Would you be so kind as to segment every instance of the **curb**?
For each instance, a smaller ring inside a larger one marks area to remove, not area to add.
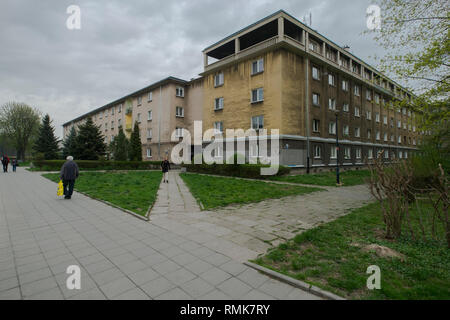
[[[280,281],[301,289],[328,300],[347,300],[337,295],[314,286],[302,281],[298,280],[292,278],[259,265],[255,264],[251,262],[244,262],[244,264],[273,278]]]

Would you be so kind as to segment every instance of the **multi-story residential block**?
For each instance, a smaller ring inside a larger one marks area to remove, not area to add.
[[[227,140],[226,129],[267,129],[270,136],[271,129],[278,129],[280,134],[279,155],[281,164],[307,168],[335,166],[337,161],[344,165],[353,166],[362,165],[366,159],[371,159],[384,149],[384,157],[406,158],[415,149],[418,138],[414,114],[405,110],[397,111],[390,107],[390,101],[410,96],[409,92],[348,51],[281,10],[243,29],[204,49],[204,70],[198,79],[187,81],[170,77],[99,108],[64,125],[64,133],[68,133],[71,126],[76,125],[90,115],[102,129],[107,142],[112,140],[122,125],[128,134],[136,120],[140,123],[144,159],[159,160],[170,153],[175,142],[170,141],[172,132],[179,136],[183,135],[183,129],[187,129],[193,134],[193,120],[203,120],[203,130],[212,129]],[[247,140],[245,151],[247,159],[261,157],[260,148],[250,145]],[[223,149],[214,152],[215,157],[223,159],[226,154]],[[340,138],[340,151],[336,150],[336,138]]]
[[[91,117],[96,125],[101,129],[105,138],[105,142],[109,144],[119,132],[119,127],[123,128],[125,134],[129,137],[136,121],[139,123],[144,160],[160,160],[170,155],[172,148],[177,142],[171,140],[173,132],[180,140],[185,129],[191,132],[194,120],[202,120],[202,79],[187,81],[171,77],[162,80],[101,107],[64,124],[64,137],[68,134],[72,126],[78,127],[87,117]]]
[[[319,167],[334,166],[337,161],[345,165],[361,165],[365,159],[370,159],[381,150],[392,154],[405,156],[415,148],[412,142],[415,136],[414,132],[407,130],[406,123],[415,123],[410,113],[394,111],[389,105],[389,101],[411,95],[407,91],[352,54],[302,23],[284,11],[279,11],[243,29],[204,49],[204,76],[203,127],[209,128],[220,122],[221,130],[253,127],[257,129],[280,129],[280,164],[302,167]],[[388,118],[399,123],[398,127],[388,126]],[[341,146],[338,160],[336,145],[337,135]],[[389,142],[386,135],[394,135],[398,138]],[[247,149],[247,157],[253,154]],[[216,106],[220,98],[220,109]]]

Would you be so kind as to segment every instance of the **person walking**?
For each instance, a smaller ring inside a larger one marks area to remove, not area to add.
[[[65,159],[67,160],[63,165],[60,172],[60,178],[63,182],[63,187],[65,199],[71,199],[73,192],[75,181],[78,178],[79,174],[79,169],[77,164],[73,161],[73,156],[69,156]]]
[[[163,181],[164,183],[168,183],[168,172],[170,169],[170,164],[167,157],[163,160],[165,161],[162,161],[161,166],[163,174]]]
[[[10,160],[9,159],[7,155],[4,155],[2,159],[3,170],[5,174],[6,173],[8,172],[8,165]]]
[[[17,160],[17,158],[13,158],[15,159],[12,159],[11,163],[13,168],[13,172],[16,172],[16,168],[18,163]]]

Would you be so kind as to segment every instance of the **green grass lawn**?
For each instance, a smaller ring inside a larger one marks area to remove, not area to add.
[[[271,180],[288,182],[295,183],[316,185],[325,186],[336,186],[336,172],[329,172],[312,174],[308,174],[285,176],[275,176],[270,178]],[[350,171],[340,172],[340,182],[345,186],[349,186],[358,185],[366,183],[366,179],[370,176],[370,170],[357,170],[355,171]]]
[[[205,209],[210,209],[224,206],[232,204],[242,204],[256,202],[272,198],[279,198],[292,195],[299,195],[321,190],[323,189],[298,186],[276,184],[259,181],[253,181],[231,178],[214,177],[196,174],[188,174],[184,173],[180,175],[189,188],[194,197],[202,203]]]
[[[265,256],[258,258],[255,262],[261,265],[335,293],[348,299],[450,299],[450,251],[447,247],[442,228],[440,232],[440,239],[433,241],[412,240],[407,234],[406,221],[403,228],[405,235],[395,241],[390,241],[384,238],[384,226],[378,202],[353,211],[349,214],[334,221],[304,232],[298,235],[292,240],[282,244],[268,252]],[[362,246],[373,243],[388,247],[404,255],[404,262],[397,258],[378,257],[374,252],[362,251]],[[378,265],[381,270],[381,290],[367,290],[366,282],[369,275],[366,271],[369,265]],[[428,204],[422,204],[422,210],[431,210]]]
[[[107,201],[120,207],[131,211],[143,216],[147,213],[149,207],[153,204],[156,199],[156,195],[161,181],[162,175],[161,171],[150,171],[148,172],[130,172],[110,173],[88,172],[81,172],[75,184],[75,190],[88,194],[91,197]],[[43,174],[43,176],[55,182],[59,182],[59,174]]]

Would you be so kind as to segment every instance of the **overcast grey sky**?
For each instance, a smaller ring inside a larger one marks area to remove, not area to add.
[[[350,45],[352,53],[376,67],[373,55],[384,54],[370,36],[362,34],[366,27],[366,8],[371,4],[371,0],[251,0],[243,1],[191,0],[187,1],[119,0],[98,1],[72,0],[2,0],[0,4],[0,104],[10,101],[26,102],[53,117],[57,135],[62,136],[62,124],[93,109],[171,75],[188,80],[198,75],[202,70],[202,49],[236,31],[282,8],[299,19],[312,12],[312,27],[339,45]],[[81,8],[81,30],[66,29],[67,7],[74,4]]]

